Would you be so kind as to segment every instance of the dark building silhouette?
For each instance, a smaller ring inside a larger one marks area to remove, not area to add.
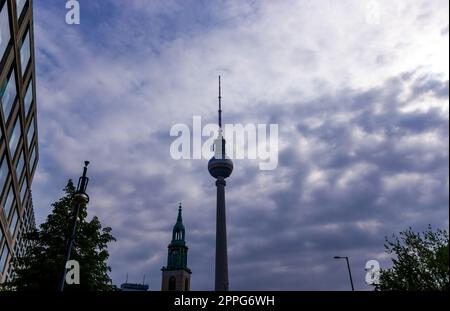
[[[149,285],[147,284],[129,283],[122,283],[120,287],[121,291],[148,291],[149,287]]]
[[[208,165],[209,173],[216,179],[217,195],[216,234],[216,244],[215,267],[215,291],[225,291],[229,290],[228,271],[227,246],[226,216],[225,205],[225,187],[226,183],[225,179],[229,177],[233,170],[233,162],[226,156],[225,147],[226,142],[223,136],[222,129],[221,91],[220,75],[219,78],[219,101],[218,120],[219,130],[218,137],[214,142],[215,153],[214,157],[209,160]]]
[[[13,276],[12,263],[14,259],[26,252],[28,245],[22,238],[25,233],[35,226],[33,208],[30,189],[38,160],[37,125],[36,120],[36,82],[34,52],[34,42],[32,0],[0,0],[0,144],[0,284]]]
[[[180,204],[176,223],[173,228],[172,236],[172,240],[168,247],[168,253],[167,266],[162,268],[162,282],[161,291],[189,291],[190,289],[191,270],[187,266],[187,256],[188,248],[185,241],[185,229],[182,220],[182,208]]]

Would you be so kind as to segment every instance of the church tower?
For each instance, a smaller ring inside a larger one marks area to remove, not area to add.
[[[187,254],[188,248],[185,242],[185,229],[182,220],[182,208],[180,203],[178,214],[177,221],[173,228],[172,236],[172,240],[168,247],[168,253],[167,266],[162,268],[162,284],[161,291],[190,291],[190,283],[191,271],[187,266]]]

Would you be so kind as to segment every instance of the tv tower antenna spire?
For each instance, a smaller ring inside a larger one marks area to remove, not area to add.
[[[221,77],[219,74],[219,94],[218,98],[219,102],[218,119],[219,127],[221,130],[222,126],[222,117],[221,100]]]

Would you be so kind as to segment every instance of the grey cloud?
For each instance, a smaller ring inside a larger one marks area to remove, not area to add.
[[[412,225],[416,230],[429,223],[442,227],[448,226],[448,109],[448,79],[421,67],[405,72],[392,69],[396,61],[390,46],[379,40],[373,52],[362,38],[390,34],[381,24],[375,31],[355,28],[354,21],[343,23],[336,12],[330,17],[322,9],[319,22],[310,11],[295,12],[287,2],[273,11],[273,4],[241,11],[230,2],[224,2],[224,20],[217,21],[213,11],[209,21],[201,20],[187,34],[179,29],[192,24],[193,15],[174,27],[166,38],[157,37],[168,22],[148,17],[182,9],[174,2],[147,7],[148,1],[131,1],[132,11],[111,11],[111,18],[98,25],[93,18],[84,27],[93,27],[90,35],[71,29],[54,27],[59,14],[38,6],[36,11],[39,85],[41,162],[33,188],[38,220],[49,212],[49,203],[58,197],[67,177],[77,178],[82,160],[90,158],[90,215],[98,215],[104,226],[111,226],[118,241],[110,247],[113,280],[118,285],[128,273],[137,282],[145,272],[153,290],[158,290],[172,227],[176,219],[177,203],[183,202],[193,290],[211,289],[213,283],[215,227],[215,186],[203,160],[174,161],[169,154],[171,124],[182,122],[190,123],[193,115],[202,115],[203,123],[216,122],[216,77],[218,70],[224,75],[224,121],[232,123],[277,123],[280,131],[279,167],[274,171],[260,172],[251,160],[235,160],[235,169],[227,185],[230,277],[232,289],[290,290],[349,289],[344,263],[332,260],[333,255],[350,255],[357,289],[369,289],[364,283],[364,262],[383,253],[384,237]],[[368,52],[367,59],[380,61],[387,74],[367,65],[352,54],[355,46]],[[416,31],[402,32],[405,28],[417,29],[417,24],[406,24],[398,30],[407,42]],[[90,37],[101,34],[110,42],[95,45]],[[316,51],[315,42],[334,42]],[[437,101],[441,106],[427,108],[428,100]],[[347,30],[352,30],[353,44],[347,35],[339,36]],[[86,9],[96,13],[101,7],[89,7],[85,2]],[[404,110],[417,104],[427,109]],[[396,51],[406,57],[405,49],[399,45]],[[211,22],[208,30],[199,26]],[[298,29],[309,29],[299,36]],[[381,258],[384,267],[390,262]]]

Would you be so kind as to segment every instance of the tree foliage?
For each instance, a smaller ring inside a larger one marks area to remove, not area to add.
[[[64,189],[65,195],[52,205],[53,208],[45,223],[41,224],[39,228],[24,236],[31,244],[24,257],[17,258],[14,262],[15,277],[6,285],[10,288],[21,290],[57,290],[61,278],[64,270],[67,242],[71,232],[70,227],[74,209],[73,195],[76,189],[70,179]],[[91,291],[112,290],[111,280],[108,274],[111,270],[107,263],[109,255],[107,245],[116,239],[112,236],[110,227],[102,228],[99,220],[96,216],[87,222],[87,205],[81,204],[79,213],[76,238],[71,253],[71,259],[78,261],[80,266],[80,284],[65,285],[65,290],[87,290]]]
[[[447,231],[438,229],[434,232],[431,226],[429,226],[422,234],[413,232],[411,228],[402,232],[397,236],[393,235],[392,241],[386,238],[385,248],[387,253],[395,255],[392,268],[385,270],[381,270],[380,277],[380,283],[376,286],[376,290],[395,290],[434,291],[449,290],[449,237]]]

